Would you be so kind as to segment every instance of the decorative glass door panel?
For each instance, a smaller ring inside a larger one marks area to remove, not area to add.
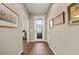
[[[36,23],[36,29],[37,35],[37,39],[42,39],[43,35],[43,22],[42,18],[37,18]]]

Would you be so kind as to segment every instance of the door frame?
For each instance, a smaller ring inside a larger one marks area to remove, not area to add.
[[[35,41],[46,41],[45,38],[45,17],[43,16],[39,17],[41,16],[35,16],[34,20],[35,18],[34,30],[35,28]],[[42,39],[37,39],[36,27],[36,22],[37,18],[43,18],[43,34]]]

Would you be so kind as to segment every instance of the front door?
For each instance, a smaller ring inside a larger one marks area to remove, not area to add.
[[[44,23],[44,17],[36,17],[35,20],[35,40],[38,41],[43,41],[44,39],[44,33],[45,29],[43,28],[45,28]]]

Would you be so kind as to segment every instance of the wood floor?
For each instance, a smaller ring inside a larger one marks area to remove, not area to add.
[[[43,41],[38,42],[34,42],[26,43],[26,41],[23,41],[23,46],[24,44],[23,48],[24,46],[23,50],[24,50],[22,54],[23,55],[54,55],[54,54],[50,48],[49,47],[48,43],[46,42],[41,42]]]

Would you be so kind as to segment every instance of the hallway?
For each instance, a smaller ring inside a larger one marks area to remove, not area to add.
[[[23,41],[23,50],[24,50],[22,54],[23,55],[54,55],[53,51],[51,50],[47,42],[40,41],[36,42],[25,43],[27,42],[24,40]]]
[[[79,43],[79,4],[77,3],[0,3],[0,55],[22,55],[20,54],[25,55],[55,55],[53,54],[58,55],[66,55],[75,54],[79,54],[79,45],[78,47]],[[24,41],[23,41],[23,38],[28,40]]]

